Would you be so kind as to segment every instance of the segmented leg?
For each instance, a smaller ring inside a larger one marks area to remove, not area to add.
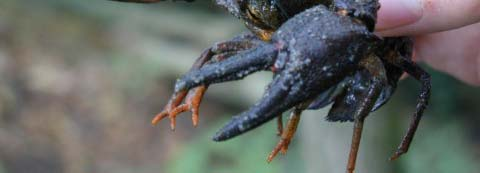
[[[180,113],[191,109],[193,113],[192,116],[192,120],[195,127],[198,123],[198,108],[204,93],[206,90],[206,86],[201,86],[192,90],[195,91],[190,93],[186,90],[181,92],[175,93],[173,95],[165,107],[163,111],[158,114],[153,118],[152,122],[153,126],[163,119],[169,116],[170,122],[170,126],[173,131],[176,125],[176,116]],[[191,70],[198,69],[203,66],[206,62],[210,61],[214,53],[211,49],[207,49],[195,62],[191,69]],[[185,98],[186,96],[187,98],[186,104],[180,105]]]
[[[387,81],[386,71],[382,62],[378,57],[374,56],[369,56],[361,61],[359,64],[366,71],[362,71],[368,73],[371,77],[368,85],[368,89],[364,90],[358,90],[361,94],[359,101],[353,113],[354,125],[351,147],[347,167],[347,173],[353,173],[355,168],[357,156],[360,144],[362,133],[364,121],[369,114],[372,110],[379,96],[382,91],[382,88],[386,85]]]
[[[178,106],[174,107],[172,106],[176,104],[171,104],[168,108],[171,110],[162,112],[155,117],[152,121],[152,125],[157,123],[161,120],[168,115],[171,123],[170,125],[172,130],[176,129],[175,128],[176,123],[175,119],[177,115],[183,112],[189,111],[189,109],[192,113],[192,122],[195,127],[198,125],[199,117],[199,107],[202,100],[203,96],[207,89],[207,86],[203,85],[198,87],[197,87],[189,91],[184,104],[179,105],[181,101],[180,102],[176,102]],[[180,97],[185,97],[185,95],[184,95]],[[175,98],[176,101],[179,98]]]
[[[152,124],[156,124],[164,118],[169,117],[171,129],[174,130],[176,125],[176,121],[175,120],[177,115],[183,112],[190,111],[192,112],[192,121],[194,126],[198,126],[199,116],[199,107],[203,97],[205,93],[208,88],[208,85],[202,85],[188,91],[188,90],[181,91],[174,94],[171,98],[169,102],[162,112],[156,115],[152,120]],[[256,46],[254,38],[248,34],[244,34],[230,41],[218,43],[214,46],[204,51],[200,57],[196,61],[192,67],[190,71],[197,70],[201,68],[206,64],[212,64],[217,63],[226,59],[236,54],[241,51],[244,51]],[[185,103],[181,104],[184,99],[185,99]]]
[[[403,154],[407,152],[412,141],[421,119],[423,115],[423,113],[427,106],[430,95],[431,85],[431,80],[430,75],[412,61],[409,59],[400,56],[398,57],[402,59],[397,60],[396,64],[416,79],[421,82],[421,91],[417,101],[416,110],[411,121],[408,129],[399,146],[397,150],[394,154],[389,160],[394,160],[398,158]]]
[[[291,114],[287,123],[286,129],[282,133],[280,141],[278,142],[276,146],[270,154],[267,159],[268,162],[271,162],[278,153],[279,152],[283,153],[281,154],[286,154],[289,145],[297,129],[297,127],[299,123],[302,110],[300,109],[295,108]]]
[[[283,116],[281,115],[277,117],[277,136],[282,136],[283,132]]]
[[[352,141],[347,167],[347,173],[353,173],[355,168],[357,156],[360,144],[362,133],[364,121],[372,109],[381,91],[382,84],[378,81],[374,81],[369,88],[368,92],[367,92],[365,97],[361,100],[361,104],[355,112],[354,117],[354,128],[352,137]]]
[[[277,118],[277,136],[281,138],[281,140],[283,136],[282,134],[284,133],[283,120],[283,115],[279,115]],[[287,150],[287,148],[286,147],[282,147],[281,150],[282,154],[285,154]],[[289,130],[288,125],[289,123],[290,125],[290,119],[287,123],[287,130]],[[269,162],[273,159],[274,155],[271,160],[269,155],[268,163]]]

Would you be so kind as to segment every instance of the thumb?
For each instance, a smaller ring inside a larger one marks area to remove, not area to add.
[[[378,14],[377,33],[384,36],[415,35],[443,31],[452,29],[475,23],[480,21],[480,0],[380,0],[381,7]]]

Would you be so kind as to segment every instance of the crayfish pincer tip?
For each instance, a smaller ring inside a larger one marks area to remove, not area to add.
[[[212,140],[217,142],[221,142],[222,140],[220,136],[216,134],[216,136],[215,134],[212,138]]]
[[[230,139],[239,135],[242,134],[249,129],[250,129],[249,126],[245,125],[242,120],[246,119],[242,117],[245,117],[243,116],[234,116],[230,122],[229,122],[216,133],[212,139],[215,141],[224,141]]]
[[[216,141],[218,142],[227,140],[234,137],[238,135],[239,129],[237,127],[229,125],[228,125],[224,127],[213,136],[212,140]]]
[[[225,130],[221,129],[223,130],[218,131],[212,138],[213,141],[219,142],[227,140],[231,138],[229,134],[230,133],[226,133]]]
[[[227,134],[221,131],[218,132],[212,137],[213,142],[214,141],[219,142],[224,141],[228,139],[229,139],[228,135],[225,135]]]

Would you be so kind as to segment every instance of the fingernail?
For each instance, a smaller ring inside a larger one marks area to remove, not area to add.
[[[414,23],[421,19],[423,13],[422,2],[421,0],[380,0],[381,6],[380,11],[379,9],[376,30],[378,31],[382,31],[407,25]]]

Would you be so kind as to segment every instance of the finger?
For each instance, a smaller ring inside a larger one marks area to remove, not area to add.
[[[449,31],[432,34],[421,36],[415,38],[415,55],[418,60],[425,62],[434,68],[445,72],[469,84],[480,86],[480,49],[477,48],[480,43],[480,23],[472,25]]]
[[[457,28],[478,22],[480,19],[480,1],[476,0],[464,0],[460,1],[446,0],[380,0],[382,6],[379,12],[377,27],[378,34],[385,36],[414,35],[444,31]]]
[[[377,23],[376,28],[377,31],[381,31],[411,24],[421,19],[423,14],[422,3],[418,0],[380,0],[381,7],[378,13]]]

